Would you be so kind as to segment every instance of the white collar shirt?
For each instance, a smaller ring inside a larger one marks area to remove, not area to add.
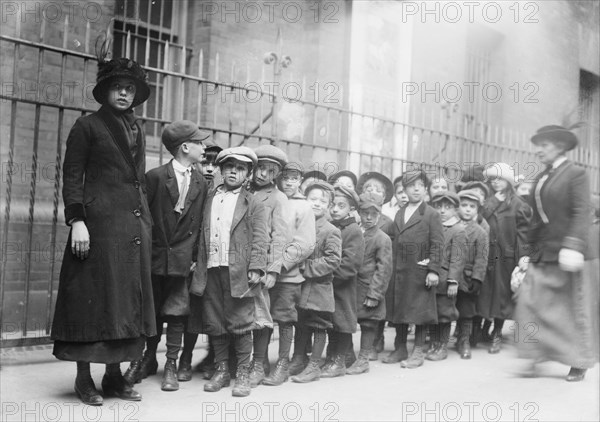
[[[216,189],[214,197],[211,206],[209,252],[207,268],[211,268],[223,266],[229,266],[230,238],[234,213],[239,196],[241,191],[241,187],[230,191],[226,190],[223,185],[219,185]]]

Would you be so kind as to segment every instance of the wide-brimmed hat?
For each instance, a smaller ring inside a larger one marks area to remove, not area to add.
[[[537,144],[543,140],[547,140],[560,143],[566,146],[566,151],[574,149],[578,144],[578,138],[572,131],[562,126],[556,125],[547,125],[549,126],[544,126],[537,130],[531,139],[531,143]]]
[[[147,100],[150,94],[150,88],[148,84],[148,78],[146,73],[138,63],[130,59],[124,58],[119,58],[108,61],[98,61],[97,83],[92,92],[95,99],[101,104],[105,104],[111,82],[116,78],[122,77],[131,79],[136,86],[136,93],[132,105],[133,108]]]
[[[286,153],[278,147],[268,144],[257,146],[254,150],[259,161],[267,161],[272,162],[279,165],[283,169],[288,162],[288,158]]]
[[[500,178],[505,180],[509,182],[513,186],[515,185],[516,181],[515,173],[508,163],[493,163],[486,168],[483,172],[484,177],[489,180],[489,179]]]
[[[360,176],[358,181],[356,190],[359,194],[362,193],[364,185],[369,179],[376,179],[382,182],[385,188],[384,204],[388,202],[392,199],[394,192],[394,185],[390,179],[384,175],[378,172],[372,171],[364,173]]]
[[[459,196],[455,193],[451,191],[441,191],[437,193],[431,198],[430,202],[432,205],[443,200],[445,200],[451,203],[456,207],[460,206],[459,205]]]
[[[335,184],[335,183],[340,177],[345,176],[351,179],[353,183],[353,184],[356,188],[358,180],[357,177],[352,171],[348,170],[342,170],[333,174],[328,178],[328,182],[333,185]]]
[[[221,151],[217,156],[215,161],[217,165],[219,165],[230,159],[235,159],[239,161],[251,164],[254,166],[257,164],[257,156],[251,148],[243,146],[238,146],[236,147],[228,148]]]
[[[162,132],[161,139],[162,142],[169,151],[172,151],[185,142],[201,142],[206,140],[211,137],[211,132],[200,130],[194,122],[187,120],[178,120],[166,125]]]

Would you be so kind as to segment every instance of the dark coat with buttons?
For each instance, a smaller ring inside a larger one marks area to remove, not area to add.
[[[90,342],[134,338],[155,335],[156,331],[151,279],[151,262],[152,220],[145,193],[145,137],[141,127],[137,122],[136,154],[132,153],[131,133],[109,107],[104,106],[98,112],[79,118],[75,123],[68,137],[63,169],[63,198],[65,206],[65,219],[68,224],[74,217],[84,220],[90,235],[90,252],[87,259],[81,260],[71,253],[71,233],[68,238],[62,265],[51,339],[74,342]]]

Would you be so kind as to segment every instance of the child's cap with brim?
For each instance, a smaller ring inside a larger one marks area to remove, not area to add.
[[[310,191],[314,190],[315,189],[320,189],[330,194],[331,199],[333,199],[334,193],[334,188],[328,183],[324,181],[315,181],[315,182],[311,184],[305,189],[304,194],[307,198],[308,196]]]
[[[344,196],[348,198],[351,206],[358,208],[358,207],[360,200],[357,193],[353,190],[347,188],[343,186],[336,186],[334,187],[335,195],[337,196],[339,195]]]
[[[430,202],[432,204],[445,200],[451,203],[456,207],[458,207],[459,203],[459,197],[456,193],[449,191],[441,191],[443,192],[439,192],[434,195]]]
[[[379,193],[375,192],[363,192],[359,197],[360,201],[359,208],[364,210],[365,209],[374,208],[380,212],[383,204],[384,199]]]
[[[254,167],[257,163],[257,157],[253,150],[248,147],[242,146],[238,146],[236,147],[228,148],[221,151],[218,155],[215,162],[219,165],[230,159],[235,159],[242,162],[251,163]]]
[[[468,199],[476,202],[480,205],[483,205],[484,199],[481,194],[477,191],[473,189],[463,189],[465,190],[461,190],[458,194],[459,199]]]

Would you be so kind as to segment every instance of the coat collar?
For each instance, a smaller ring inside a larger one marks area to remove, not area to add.
[[[405,224],[404,221],[404,217],[408,204],[402,207],[398,212],[395,221],[395,223],[400,231],[400,233],[415,225],[421,221],[425,212],[427,205],[426,201],[423,201]]]
[[[352,223],[356,223],[356,221],[353,216],[349,215],[349,216],[341,220],[332,220],[331,223],[335,226],[339,228],[344,228],[352,224]]]
[[[117,120],[118,116],[111,112],[110,106],[102,106],[98,112],[98,114],[110,133],[113,140],[118,147],[128,165],[131,167],[134,173],[136,180],[138,180],[137,170],[136,169],[136,164],[130,150],[127,135],[122,129],[120,124]],[[140,144],[141,129],[142,128],[138,127],[136,143]],[[137,161],[144,159],[143,154],[138,154]]]

